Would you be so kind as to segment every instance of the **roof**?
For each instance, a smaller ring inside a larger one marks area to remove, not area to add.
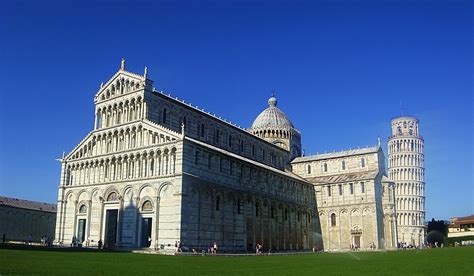
[[[381,148],[381,146],[377,145],[377,146],[358,149],[354,149],[336,152],[335,152],[313,155],[302,157],[295,158],[291,163],[297,163],[302,162],[315,161],[336,158],[345,157],[350,156],[368,154],[371,153],[377,153]]]
[[[460,228],[461,224],[474,224],[474,214],[469,216],[463,217],[453,218],[453,223],[448,226],[451,228]]]
[[[372,171],[362,172],[331,175],[320,176],[314,177],[306,178],[306,181],[308,181],[311,183],[315,184],[338,183],[356,181],[366,180],[373,179],[377,176],[378,172],[378,170],[374,170]]]
[[[47,203],[32,201],[14,198],[12,198],[0,196],[0,205],[5,206],[7,206],[17,208],[33,210],[47,212],[54,213],[58,212],[56,210],[56,205]]]
[[[257,117],[254,121],[251,128],[254,129],[290,129],[294,128],[294,126],[285,113],[276,107],[277,103],[277,99],[273,96],[268,100],[269,107],[262,111]]]

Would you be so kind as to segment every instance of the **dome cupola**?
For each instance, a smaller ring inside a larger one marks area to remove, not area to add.
[[[254,121],[251,128],[252,130],[261,129],[275,128],[282,129],[288,129],[294,128],[292,123],[283,111],[280,110],[277,106],[277,98],[273,95],[268,101],[269,107],[260,113]]]
[[[301,137],[299,131],[295,129],[294,125],[282,110],[277,107],[278,100],[273,94],[268,101],[268,107],[260,113],[254,121],[249,131],[253,134],[286,150],[290,152],[290,160],[301,155]]]

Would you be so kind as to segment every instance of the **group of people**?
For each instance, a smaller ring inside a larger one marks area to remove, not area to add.
[[[41,237],[41,245],[46,246],[52,247],[50,246],[52,246],[52,242],[53,242],[52,238],[51,238],[46,235],[45,235]]]

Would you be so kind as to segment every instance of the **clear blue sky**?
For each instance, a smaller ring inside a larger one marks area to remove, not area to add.
[[[471,1],[347,1],[329,0],[325,1],[191,1],[122,1],[92,2],[4,1],[0,10],[0,125],[0,195],[55,203],[61,165],[56,160],[64,150],[69,151],[93,128],[93,98],[101,82],[109,79],[118,69],[121,57],[126,57],[128,70],[141,73],[146,64],[156,87],[193,103],[245,127],[267,106],[266,101],[275,88],[280,106],[302,133],[304,148],[307,154],[375,144],[379,136],[385,145],[390,132],[390,119],[400,114],[400,100],[404,103],[405,114],[419,117],[426,146],[426,174],[427,218],[446,218],[474,213],[473,146],[473,52],[472,43],[473,7]]]

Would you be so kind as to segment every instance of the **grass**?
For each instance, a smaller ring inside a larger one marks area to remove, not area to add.
[[[135,275],[139,274],[220,275],[256,275],[304,275],[327,274],[339,275],[344,274],[352,275],[361,274],[384,275],[474,275],[474,247],[460,247],[456,248],[438,248],[434,249],[380,252],[329,253],[297,255],[229,257],[219,256],[167,256],[147,254],[108,252],[85,251],[9,249],[0,248],[0,275],[21,274],[51,275],[56,274],[81,274],[85,275],[110,274]]]

